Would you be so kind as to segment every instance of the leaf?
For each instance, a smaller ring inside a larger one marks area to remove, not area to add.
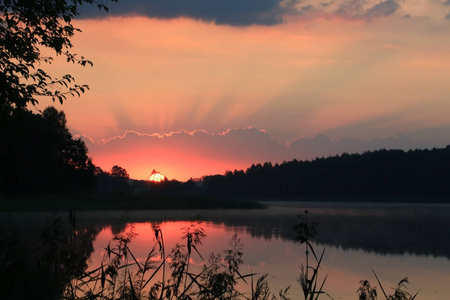
[[[103,262],[101,265],[101,286],[103,290],[104,288],[106,277],[103,266]]]
[[[314,248],[310,243],[309,241],[305,241],[309,247],[309,248],[313,254],[313,255],[316,260],[317,263],[318,260],[316,254],[314,250]]]
[[[382,285],[376,273],[372,267],[371,268],[375,276],[382,291],[386,299],[388,299],[388,298]]]
[[[124,246],[127,248],[127,252],[131,255],[136,264],[139,268],[142,273],[143,271],[143,270],[141,266],[131,251],[128,247],[127,245]]]
[[[129,278],[131,291],[132,295],[132,299],[134,300],[138,300],[138,298],[135,291],[133,284],[133,280],[132,282],[130,271],[128,271]]]
[[[192,249],[193,247],[194,249],[201,259],[204,261],[203,257],[202,256],[198,250],[197,249],[195,245],[192,245]]]
[[[143,290],[145,287],[153,278],[158,272],[160,269],[165,263],[167,259],[167,256],[155,270],[148,280],[145,283],[142,287]]]

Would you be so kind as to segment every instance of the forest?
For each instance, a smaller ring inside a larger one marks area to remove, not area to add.
[[[245,197],[288,198],[315,196],[325,197],[370,196],[378,197],[382,196],[397,197],[426,197],[447,198],[450,194],[450,145],[445,148],[439,149],[410,150],[406,152],[402,150],[381,150],[359,154],[345,154],[324,158],[317,158],[311,161],[301,161],[295,160],[273,165],[269,162],[262,164],[254,164],[246,170],[227,171],[225,175],[204,176],[203,181],[205,190],[208,194],[241,196]]]
[[[126,177],[114,176],[112,172],[97,173],[97,192],[121,192],[152,196],[173,196],[206,197],[212,199],[270,200],[353,201],[390,202],[447,202],[450,198],[450,146],[440,149],[404,150],[380,150],[356,154],[344,154],[330,157],[301,161],[296,160],[273,164],[269,162],[254,164],[245,170],[228,171],[223,175],[209,175],[197,180],[191,179],[186,182],[167,180],[157,183],[146,181],[130,180]]]
[[[95,188],[96,180],[94,175],[95,167],[90,158],[85,143],[80,139],[73,138],[66,125],[66,117],[63,111],[59,111],[52,107],[48,107],[40,115],[27,111],[16,110],[13,114],[3,114],[0,123],[0,178],[0,192],[7,193],[23,192],[30,193],[66,192],[73,191],[91,190]]]

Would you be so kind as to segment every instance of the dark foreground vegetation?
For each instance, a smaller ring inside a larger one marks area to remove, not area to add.
[[[81,96],[90,86],[75,83],[75,78],[69,74],[56,78],[43,69],[56,57],[60,57],[68,62],[84,66],[93,66],[92,62],[72,52],[72,44],[71,39],[79,29],[73,26],[72,20],[79,15],[79,10],[82,5],[95,5],[100,9],[107,9],[103,1],[85,0],[69,1],[56,0],[52,1],[0,1],[0,159],[0,191],[61,192],[88,189],[95,185],[93,164],[87,154],[87,148],[81,140],[73,138],[66,126],[65,113],[50,107],[41,112],[37,106],[41,100],[63,103],[69,96]]]
[[[96,181],[94,174],[95,167],[90,159],[86,145],[82,140],[73,138],[66,125],[66,118],[64,113],[52,107],[48,107],[40,114],[17,110],[13,114],[0,116],[0,192],[8,193],[26,192],[30,193],[69,192],[95,189]]]
[[[0,235],[0,268],[2,299],[8,300],[35,299],[107,300],[118,299],[140,300],[145,299],[237,299],[296,299],[289,296],[291,282],[282,291],[270,291],[269,274],[260,274],[255,270],[245,274],[241,267],[244,263],[244,246],[236,234],[231,236],[228,248],[220,252],[212,253],[207,256],[201,251],[201,245],[206,236],[201,221],[194,221],[188,226],[181,229],[181,239],[172,250],[165,247],[164,232],[157,226],[149,227],[154,237],[154,244],[148,246],[148,256],[137,258],[133,252],[133,239],[136,235],[126,222],[113,226],[114,239],[104,246],[103,258],[94,265],[89,263],[89,258],[93,251],[93,241],[99,232],[98,228],[91,230],[77,229],[75,212],[71,211],[68,223],[56,216],[51,217],[39,235],[32,235],[35,243],[30,245],[30,240],[20,240],[14,220],[7,218],[2,220]],[[312,246],[317,224],[308,220],[308,215],[306,211],[294,228],[297,242],[305,249],[304,261],[300,263],[300,271],[297,281],[303,293],[301,299],[309,300],[333,298],[326,291],[327,277],[319,276],[323,271],[321,264],[326,257],[326,245],[320,252]],[[414,300],[419,292],[410,293],[406,288],[407,278],[402,279],[393,290],[388,290],[383,287],[374,269],[374,279],[378,284],[380,291],[367,280],[361,280],[359,288],[354,295],[354,299],[365,300],[375,300],[379,294],[382,299],[391,300]],[[190,261],[193,256],[203,262],[201,267],[191,266]]]

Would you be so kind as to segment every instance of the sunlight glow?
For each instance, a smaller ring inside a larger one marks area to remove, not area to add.
[[[155,170],[153,170],[149,178],[149,181],[156,182],[161,182],[165,180],[165,176],[159,172]]]

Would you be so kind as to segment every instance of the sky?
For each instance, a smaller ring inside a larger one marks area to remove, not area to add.
[[[95,7],[83,6],[80,16],[72,23],[83,31],[73,38],[74,52],[93,61],[94,67],[82,67],[57,60],[45,68],[56,77],[69,73],[75,76],[77,84],[89,84],[90,90],[79,98],[70,98],[62,105],[46,100],[40,100],[40,109],[52,104],[66,113],[70,132],[85,141],[95,164],[108,171],[114,164],[124,167],[133,179],[147,179],[154,168],[171,179],[182,180],[243,169],[257,163],[312,159],[318,157],[380,149],[408,149],[444,147],[450,143],[450,0],[350,0],[346,1],[284,0],[132,0],[109,4],[109,13],[99,12]]]

